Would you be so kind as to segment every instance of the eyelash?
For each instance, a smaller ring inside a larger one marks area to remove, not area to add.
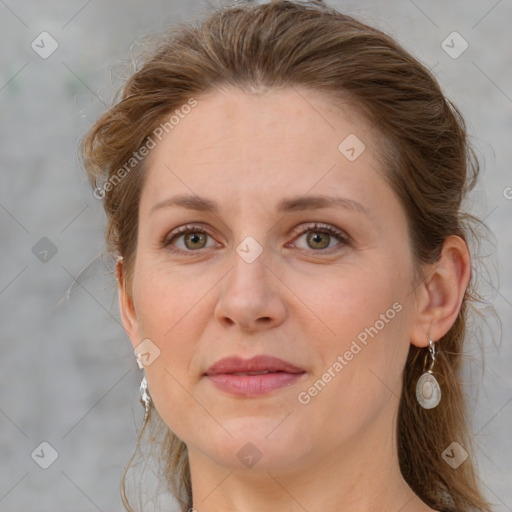
[[[309,249],[310,252],[317,253],[330,253],[341,245],[350,245],[350,238],[342,231],[330,225],[317,223],[312,223],[314,224],[304,227],[295,229],[292,234],[297,238],[310,231],[328,234],[337,238],[340,244],[334,247],[316,250],[314,249]],[[169,248],[173,241],[180,236],[192,233],[199,233],[211,236],[201,225],[193,224],[188,224],[173,231],[164,237],[161,242],[162,248],[167,248],[173,252],[183,254],[197,252],[201,251],[201,249],[194,250],[170,249]]]

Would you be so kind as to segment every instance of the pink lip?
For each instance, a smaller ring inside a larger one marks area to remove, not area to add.
[[[270,356],[261,355],[245,360],[239,357],[230,357],[220,360],[208,369],[205,375],[218,389],[236,396],[259,396],[283,387],[292,385],[304,374],[304,370],[286,361]],[[266,371],[270,373],[255,375],[246,375],[248,373]]]

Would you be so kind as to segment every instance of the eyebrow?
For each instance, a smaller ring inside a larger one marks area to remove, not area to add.
[[[313,210],[338,206],[355,211],[370,216],[368,209],[358,202],[350,199],[337,196],[325,195],[309,195],[292,198],[285,198],[278,203],[276,210],[279,212],[287,212]],[[210,199],[201,197],[196,195],[177,195],[156,203],[150,210],[150,214],[157,210],[172,207],[180,207],[192,210],[207,212],[218,213],[220,209],[218,203]]]

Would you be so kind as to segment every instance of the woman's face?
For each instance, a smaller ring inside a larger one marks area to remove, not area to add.
[[[335,455],[341,457],[357,447],[392,442],[403,370],[417,317],[414,304],[412,258],[405,213],[384,177],[374,135],[352,109],[335,110],[328,98],[312,91],[291,89],[246,94],[236,89],[225,89],[196,99],[198,104],[167,131],[149,155],[146,180],[140,202],[137,252],[133,276],[132,303],[121,289],[123,319],[134,347],[143,353],[150,392],[158,412],[170,428],[187,444],[190,458],[232,468],[257,467],[263,470],[288,470]],[[190,233],[175,233],[190,224]],[[216,365],[224,358],[240,358]]]

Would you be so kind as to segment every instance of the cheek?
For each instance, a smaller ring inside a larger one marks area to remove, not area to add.
[[[366,394],[379,393],[375,388],[372,392],[372,381],[378,389],[383,387],[378,378],[384,376],[383,380],[392,388],[400,385],[402,368],[407,354],[409,343],[407,333],[409,318],[405,301],[407,290],[404,276],[390,275],[389,269],[374,267],[370,270],[352,268],[348,271],[310,282],[303,282],[294,291],[305,300],[308,307],[321,322],[315,320],[315,325],[323,325],[322,332],[310,337],[312,350],[320,356],[321,364],[320,372],[328,370],[342,356],[343,370],[338,372],[344,378],[336,379],[339,385],[345,386],[349,383],[361,389],[362,394],[356,395],[360,398]],[[305,323],[302,327],[306,333],[308,328]],[[309,314],[309,319],[314,318]]]
[[[204,305],[208,290],[214,285],[213,277],[211,285],[207,280],[207,276],[193,277],[178,267],[175,269],[167,264],[148,264],[141,258],[134,282],[134,303],[142,334],[147,337],[153,336],[155,343],[160,345],[171,344],[181,336],[177,335],[186,323],[188,329],[199,323],[190,322],[190,316],[198,317]],[[191,333],[186,337],[191,338]]]
[[[301,389],[300,401],[308,415],[308,422],[312,416],[320,418],[326,437],[330,436],[344,438],[353,434],[382,414],[391,404],[395,405],[401,391],[403,370],[409,345],[406,334],[407,322],[407,312],[394,283],[362,278],[361,273],[358,280],[342,280],[340,286],[333,286],[323,299],[319,296],[313,297],[311,308],[321,316],[335,334],[328,331],[328,335],[311,337],[312,350],[321,362],[311,379]]]
[[[155,351],[158,355],[146,370],[148,381],[153,382],[153,390],[157,392],[157,388],[164,387],[172,393],[182,386],[189,387],[190,363],[197,348],[195,341],[199,340],[204,326],[205,308],[209,306],[205,289],[200,280],[192,282],[181,274],[161,265],[144,266],[142,260],[134,282],[134,301],[141,339],[149,339],[155,347]]]
[[[186,280],[178,273],[159,265],[152,265],[145,268],[141,264],[134,285],[134,296],[141,337],[150,339],[159,355],[145,369],[151,396],[156,408],[163,419],[181,439],[187,438],[187,433],[190,429],[190,418],[204,418],[204,412],[191,394],[195,381],[191,369],[191,363],[197,350],[196,341],[200,339],[204,323],[204,316],[208,301],[202,286],[191,285],[190,279]],[[185,416],[182,411],[188,411]]]

